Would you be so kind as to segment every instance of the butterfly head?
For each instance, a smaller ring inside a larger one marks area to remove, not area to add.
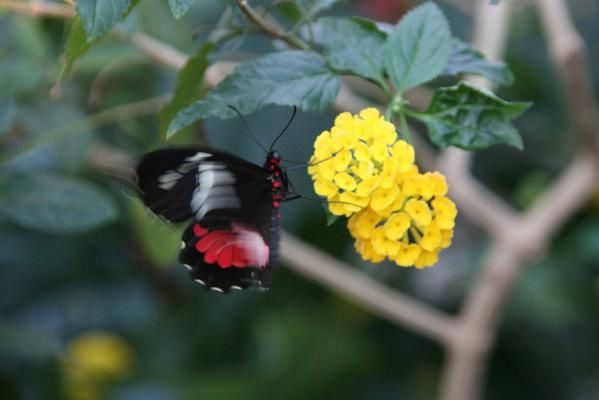
[[[267,163],[266,161],[267,167],[271,170],[273,170],[280,166],[281,162],[281,158],[280,154],[276,151],[272,150],[268,153],[267,158]]]

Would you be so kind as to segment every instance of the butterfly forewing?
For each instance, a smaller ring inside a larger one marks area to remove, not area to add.
[[[154,212],[172,222],[192,221],[183,234],[180,262],[189,268],[192,279],[215,291],[226,292],[232,289],[242,289],[250,287],[268,288],[276,251],[278,235],[278,223],[272,203],[272,184],[266,169],[229,154],[199,147],[165,149],[152,152],[144,157],[137,169],[138,183],[144,203]]]

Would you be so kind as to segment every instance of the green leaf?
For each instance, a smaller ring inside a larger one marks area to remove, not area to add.
[[[528,102],[510,102],[503,100],[485,89],[478,88],[467,82],[463,81],[454,86],[440,88],[435,91],[431,104],[425,113],[410,113],[415,117],[425,122],[427,126],[430,139],[439,146],[444,147],[451,145],[469,150],[482,149],[496,144],[503,143],[513,146],[519,149],[523,148],[522,140],[516,128],[511,124],[511,120],[519,115],[532,105]]]
[[[328,205],[325,201],[324,203],[323,201],[322,206],[325,212],[327,226],[330,226],[334,224],[340,217],[331,213],[328,208]]]
[[[445,69],[451,48],[451,36],[448,23],[443,13],[435,4],[428,2],[411,11],[403,17],[389,37],[385,49],[385,66],[392,82],[399,92],[403,91],[431,80],[440,74]]]
[[[175,18],[178,19],[182,17],[189,9],[192,4],[193,0],[169,0],[168,2],[172,13]]]
[[[93,43],[87,41],[85,31],[81,20],[79,16],[75,16],[72,21],[71,25],[65,44],[63,59],[63,67],[61,71],[59,81],[66,79],[71,74],[74,62],[89,50]]]
[[[63,67],[60,74],[59,83],[70,76],[74,63],[90,49],[103,35],[91,36],[88,30],[86,35],[87,27],[84,27],[85,23],[80,15],[76,15],[73,19],[71,25],[65,44],[63,59]],[[139,0],[86,0],[84,5],[79,6],[81,2],[77,2],[77,9],[79,13],[79,7],[85,7],[87,12],[91,3],[100,2],[104,2],[102,8],[107,4],[112,2],[119,3],[129,3],[128,7],[120,18],[113,25],[126,17],[133,9],[137,4]],[[104,34],[110,30],[109,28]]]
[[[87,35],[87,41],[89,42],[101,37],[107,33],[119,22],[125,18],[132,4],[132,0],[78,0],[76,3],[76,10],[81,19],[84,28]]]
[[[208,117],[229,118],[235,115],[226,105],[234,105],[243,114],[249,114],[268,104],[295,105],[304,110],[311,111],[320,111],[326,109],[334,100],[339,89],[340,77],[329,69],[322,59],[313,53],[301,51],[284,51],[267,55],[247,62],[240,65],[201,100],[197,101],[179,112],[169,126],[167,133],[169,137],[199,119]]]
[[[178,75],[174,94],[173,98],[161,109],[159,114],[160,120],[160,128],[161,134],[165,134],[168,127],[178,111],[190,105],[192,102],[201,98],[204,92],[203,77],[208,65],[208,55],[214,46],[209,43],[201,47],[196,54],[190,57],[183,68]]]
[[[471,45],[456,38],[452,39],[452,50],[446,67],[442,74],[452,75],[471,74],[480,75],[500,85],[511,85],[513,82],[513,74],[505,63],[501,62],[491,62],[486,59],[483,54],[476,50]]]
[[[116,211],[113,203],[110,198],[94,186],[76,179],[49,175],[21,175],[14,176],[3,182],[0,188],[0,213],[13,222],[26,228],[48,233],[58,233],[63,234],[87,231],[114,220],[116,216]]]
[[[374,22],[363,18],[323,17],[318,20],[315,28],[318,32],[314,40],[323,47],[331,66],[338,70],[350,73],[376,81],[383,81],[383,69],[382,64],[384,47],[386,35],[378,29]]]
[[[165,268],[173,265],[177,259],[177,255],[180,249],[181,234],[168,225],[148,209],[139,200],[131,199],[129,210],[134,223],[135,231],[146,256],[152,263]]]

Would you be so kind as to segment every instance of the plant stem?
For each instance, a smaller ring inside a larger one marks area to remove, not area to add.
[[[388,105],[385,112],[385,119],[390,122],[392,122],[394,115],[394,113],[391,105]]]
[[[49,132],[12,153],[0,156],[0,165],[4,165],[12,160],[17,158],[30,151],[44,147],[48,145],[55,144],[72,136],[86,131],[90,129],[95,128],[119,121],[129,120],[133,118],[155,113],[166,100],[167,96],[161,95],[136,102],[120,105],[109,109],[103,110],[73,122],[67,125]]]
[[[276,26],[263,18],[253,9],[250,6],[246,0],[237,0],[237,3],[242,12],[265,33],[283,41],[290,45],[292,47],[304,50],[310,50],[310,46],[305,42],[296,36],[288,33],[280,29]]]
[[[404,110],[403,109],[399,111],[400,127],[400,131],[401,135],[408,143],[413,144],[412,138],[411,135]]]

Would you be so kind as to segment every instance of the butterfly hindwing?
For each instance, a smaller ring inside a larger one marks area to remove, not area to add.
[[[210,289],[225,293],[230,290],[251,288],[266,289],[270,288],[270,275],[272,270],[270,261],[270,247],[268,239],[251,226],[236,222],[226,222],[218,224],[202,222],[194,222],[184,231],[179,261],[188,268],[192,279]]]

